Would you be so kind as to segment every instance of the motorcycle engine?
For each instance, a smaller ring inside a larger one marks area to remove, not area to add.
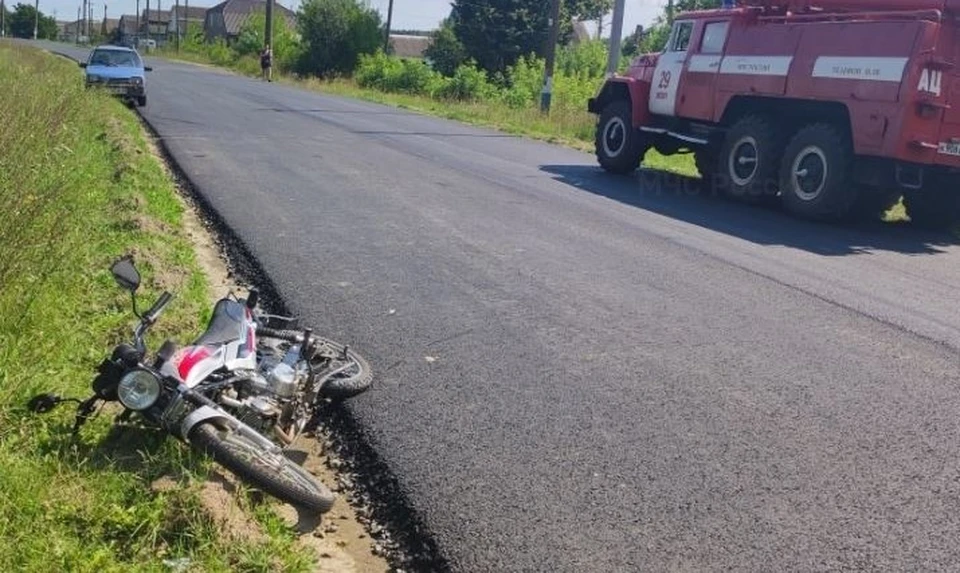
[[[234,399],[238,418],[258,431],[265,432],[279,425],[283,427],[287,426],[296,411],[298,394],[305,385],[308,375],[305,366],[299,362],[299,347],[295,346],[287,350],[277,347],[263,345],[257,372],[252,372],[239,388],[240,392]]]

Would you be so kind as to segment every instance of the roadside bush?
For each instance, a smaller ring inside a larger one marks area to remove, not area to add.
[[[443,78],[422,61],[396,58],[388,56],[381,51],[374,55],[363,55],[354,76],[359,86],[387,92],[404,93],[419,95],[429,95],[442,84]]]
[[[602,77],[606,69],[609,50],[606,42],[602,40],[590,40],[574,46],[565,46],[558,50],[556,66],[557,73],[567,76],[588,79]]]
[[[446,79],[433,94],[437,97],[443,99],[449,99],[463,101],[479,101],[496,98],[497,94],[497,88],[487,80],[486,72],[478,67],[475,63],[471,61],[458,67],[452,78]]]
[[[524,107],[537,102],[543,86],[543,80],[544,60],[532,54],[521,58],[512,66],[508,70],[507,78],[510,84],[504,95],[504,102],[513,107]]]

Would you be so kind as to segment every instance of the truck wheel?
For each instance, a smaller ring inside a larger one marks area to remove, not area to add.
[[[911,190],[904,193],[903,199],[905,208],[912,225],[925,229],[940,231],[948,230],[960,220],[960,203],[953,194],[953,189],[943,185],[938,185],[932,188],[915,191]]]
[[[649,145],[643,141],[644,137],[633,127],[631,105],[629,101],[621,99],[609,103],[602,112],[598,122],[595,141],[596,153],[600,165],[607,171],[618,174],[626,174],[635,171],[640,165],[641,161],[647,150]]]
[[[789,143],[783,157],[780,173],[780,185],[782,201],[788,211],[800,217],[815,220],[836,220],[847,216],[858,196],[858,186],[849,179],[854,155],[847,139],[834,125],[820,123],[808,125],[800,130]]]
[[[716,173],[720,175],[716,182],[722,192],[729,197],[744,202],[756,204],[776,197],[779,165],[784,146],[784,135],[769,120],[761,116],[751,115],[743,118],[733,125],[727,133],[719,151],[717,169]]]
[[[140,107],[145,107],[147,104],[147,97],[145,96],[141,96],[137,98],[137,105]]]

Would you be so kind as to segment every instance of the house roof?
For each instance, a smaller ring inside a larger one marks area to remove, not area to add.
[[[182,5],[178,7],[174,6],[171,10],[171,20],[174,14],[178,14],[181,20],[185,17],[189,20],[193,20],[200,21],[204,20],[208,7],[190,6],[186,8]]]
[[[425,50],[431,45],[432,41],[431,37],[407,35],[397,35],[391,34],[390,39],[390,45],[394,55],[398,57],[407,58],[422,58]]]
[[[149,14],[150,16],[150,22],[154,24],[159,23],[167,23],[171,20],[170,10],[161,10],[151,9]],[[146,9],[144,9],[141,18],[141,22],[145,22],[146,18]]]
[[[251,14],[261,10],[265,12],[267,0],[227,0],[209,9],[208,13],[222,13],[227,35],[237,35]],[[296,23],[296,16],[294,12],[274,1],[275,14],[282,14],[285,18],[289,27],[294,27]]]

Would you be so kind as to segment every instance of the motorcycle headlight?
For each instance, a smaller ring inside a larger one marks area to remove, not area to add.
[[[160,396],[161,388],[161,379],[152,372],[142,369],[136,369],[126,374],[121,380],[118,387],[118,398],[122,405],[130,410],[139,411],[146,410],[155,404]]]

